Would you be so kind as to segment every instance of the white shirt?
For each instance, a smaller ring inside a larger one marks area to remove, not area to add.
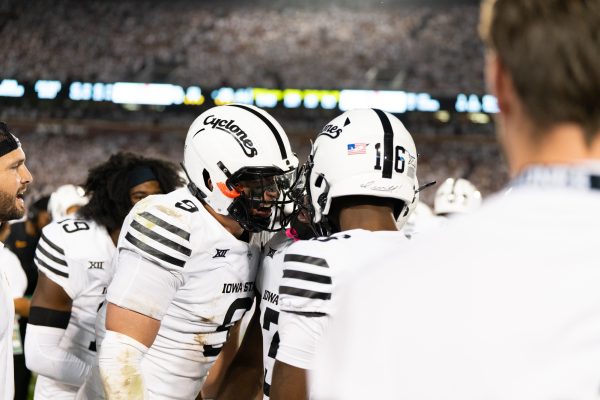
[[[14,395],[13,358],[13,343],[14,309],[13,296],[5,273],[4,266],[0,264],[0,357],[0,394],[2,399],[12,399]],[[0,242],[0,249],[3,249],[4,244]]]
[[[7,279],[9,283],[13,299],[15,299],[23,297],[27,286],[27,277],[17,256],[7,248],[0,248],[0,264],[4,270]]]
[[[391,249],[372,261],[379,266],[370,274],[349,286],[342,295],[344,307],[320,347],[322,351],[315,373],[311,377],[315,385],[318,399],[397,399],[500,400],[599,399],[600,395],[600,266],[599,258],[600,218],[600,190],[591,188],[591,174],[579,168],[544,168],[531,170],[515,181],[511,194],[496,196],[472,214],[450,221],[446,229],[422,237],[409,252],[401,256]]]

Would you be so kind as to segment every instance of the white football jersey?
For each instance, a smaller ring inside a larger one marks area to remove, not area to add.
[[[270,387],[272,374],[279,343],[278,323],[279,315],[279,288],[283,273],[283,261],[285,250],[295,241],[286,235],[285,231],[281,231],[272,237],[263,247],[261,255],[261,260],[256,279],[256,286],[258,294],[260,297],[260,324],[262,329],[263,351],[264,380],[263,389],[265,399],[269,398]]]
[[[73,301],[70,320],[60,345],[64,350],[73,354],[82,360],[92,364],[96,351],[95,325],[98,308],[105,299],[106,288],[111,272],[112,260],[115,254],[115,247],[106,229],[95,222],[81,219],[68,218],[48,225],[44,228],[34,256],[34,260],[39,270],[55,283],[62,287]],[[36,382],[36,398],[70,398],[60,396],[69,393],[73,399],[78,387],[58,383],[48,377]]]
[[[331,236],[296,242],[288,248],[284,256],[283,274],[279,291],[279,304],[281,313],[279,317],[279,327],[280,343],[276,358],[284,363],[303,369],[310,369],[314,366],[315,347],[326,328],[328,320],[337,313],[337,291],[349,281],[361,278],[363,274],[368,274],[373,265],[373,260],[382,252],[392,249],[400,255],[409,241],[401,231],[369,231],[357,229],[338,233]]]
[[[377,267],[359,282],[353,282],[340,293],[344,307],[332,323],[318,353],[317,367],[311,377],[318,399],[388,399],[509,400],[600,399],[600,263],[598,259],[598,241],[600,237],[600,172],[595,176],[580,168],[531,168],[514,182],[510,194],[495,196],[471,214],[451,219],[445,229],[421,236],[402,257],[390,248],[372,261]]]
[[[4,269],[0,265],[0,315],[2,316],[0,319],[0,393],[2,399],[12,399],[14,394],[13,365],[13,341],[14,309],[13,298]],[[5,246],[0,242],[0,250]]]
[[[108,289],[107,301],[162,321],[157,337],[142,361],[142,371],[146,388],[152,398],[189,399],[197,395],[208,371],[214,362],[228,336],[229,328],[251,308],[254,300],[254,285],[260,250],[235,237],[224,228],[185,187],[168,194],[147,197],[136,205],[124,222],[118,245],[119,254],[128,251],[141,255],[145,261],[142,267],[120,264],[118,255],[115,264],[115,275]],[[135,285],[141,275],[145,282],[151,282],[155,290],[151,293],[141,285]]]

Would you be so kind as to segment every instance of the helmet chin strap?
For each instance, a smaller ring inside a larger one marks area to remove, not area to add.
[[[207,197],[193,182],[188,172],[183,163],[179,163],[186,176],[189,182],[187,186],[192,195],[197,198],[197,199],[203,203],[204,203],[204,199]]]

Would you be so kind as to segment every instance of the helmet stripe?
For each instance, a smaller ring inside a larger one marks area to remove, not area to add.
[[[379,118],[383,127],[384,133],[383,152],[384,156],[383,161],[383,165],[382,178],[391,178],[392,176],[393,165],[394,155],[393,142],[394,133],[392,128],[391,123],[387,115],[382,111],[378,109],[373,109]]]
[[[244,105],[238,104],[229,104],[229,106],[238,107],[250,112],[255,115],[263,121],[269,128],[275,137],[283,160],[285,160],[288,158],[286,149],[282,139],[276,127],[272,123],[272,122],[263,115],[255,110],[251,108]]]

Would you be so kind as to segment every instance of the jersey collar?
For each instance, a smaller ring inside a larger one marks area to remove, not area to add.
[[[527,186],[531,187],[558,188],[571,188],[583,190],[600,190],[600,174],[598,171],[592,172],[594,169],[584,165],[570,166],[533,166],[528,168],[510,182],[509,187],[520,187]]]

